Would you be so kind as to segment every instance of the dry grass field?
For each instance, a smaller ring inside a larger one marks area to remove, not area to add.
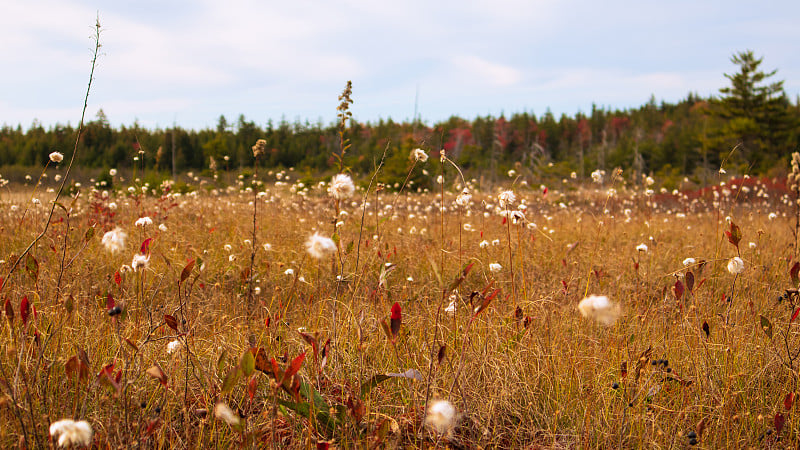
[[[795,410],[800,349],[795,200],[783,181],[720,176],[711,188],[668,192],[613,176],[581,185],[570,179],[544,189],[530,177],[509,178],[504,186],[489,188],[463,181],[448,166],[440,192],[370,188],[368,178],[352,193],[326,183],[302,185],[292,171],[261,173],[255,186],[246,178],[232,187],[205,185],[179,195],[168,183],[154,187],[116,178],[113,188],[87,183],[60,198],[45,233],[26,255],[24,251],[44,229],[54,194],[44,188],[5,187],[0,194],[0,303],[0,446],[34,448],[63,446],[110,448],[288,448],[644,448],[797,448],[800,421]],[[441,164],[431,158],[426,169],[439,174]]]

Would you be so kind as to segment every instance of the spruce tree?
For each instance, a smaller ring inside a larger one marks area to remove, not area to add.
[[[713,111],[718,118],[722,119],[717,135],[716,143],[722,159],[738,144],[738,153],[734,152],[733,157],[741,156],[747,164],[759,169],[764,169],[774,164],[775,159],[787,154],[794,146],[791,131],[797,121],[789,109],[790,104],[783,89],[783,81],[769,81],[778,71],[765,72],[758,69],[764,58],[756,58],[751,50],[734,54],[730,61],[739,66],[739,71],[733,74],[725,74],[732,85],[719,89],[723,97],[717,101]]]

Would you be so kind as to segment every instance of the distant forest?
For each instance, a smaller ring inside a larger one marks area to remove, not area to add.
[[[497,176],[511,169],[523,170],[534,175],[563,177],[575,172],[578,177],[587,177],[595,169],[623,168],[625,173],[704,177],[724,165],[728,171],[755,174],[781,173],[787,169],[789,153],[799,150],[800,98],[792,103],[783,90],[783,81],[771,81],[776,71],[766,72],[759,70],[762,60],[746,50],[730,58],[738,70],[726,76],[729,86],[721,88],[718,97],[704,98],[691,94],[676,104],[656,103],[655,98],[637,109],[611,110],[594,107],[586,114],[556,117],[548,111],[539,116],[526,112],[500,117],[486,116],[468,120],[456,116],[431,126],[418,121],[398,123],[389,119],[363,123],[350,119],[332,124],[270,120],[262,126],[242,116],[232,122],[221,115],[215,129],[191,130],[176,128],[148,130],[137,125],[112,129],[101,109],[84,127],[76,163],[87,168],[124,169],[142,165],[161,173],[252,168],[254,160],[251,148],[258,138],[267,140],[267,153],[258,161],[262,167],[293,167],[302,173],[323,174],[338,169],[336,155],[340,154],[340,131],[351,142],[343,161],[355,175],[371,173],[388,144],[385,181],[402,180],[408,170],[410,150],[420,147],[436,154],[441,148],[468,173]],[[5,124],[0,131],[0,166],[41,166],[53,151],[63,152],[69,159],[74,143],[76,128],[57,124],[46,129],[36,122],[26,130]],[[352,110],[357,112],[357,94]]]

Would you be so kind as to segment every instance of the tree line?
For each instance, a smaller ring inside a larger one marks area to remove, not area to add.
[[[221,116],[215,129],[192,130],[179,127],[149,130],[135,125],[112,128],[101,109],[85,126],[76,163],[84,167],[125,169],[136,164],[165,173],[193,170],[236,170],[253,166],[252,146],[258,138],[267,140],[267,152],[258,162],[265,167],[292,167],[301,171],[317,173],[333,170],[335,154],[341,154],[340,130],[345,133],[351,144],[343,160],[355,174],[371,172],[388,145],[387,159],[383,176],[385,181],[402,180],[408,171],[410,150],[419,147],[435,152],[443,148],[452,160],[469,173],[496,176],[516,167],[540,175],[587,177],[593,170],[623,167],[628,173],[703,176],[725,166],[740,173],[763,174],[785,165],[788,154],[799,149],[800,99],[792,103],[783,89],[783,81],[771,81],[777,72],[760,71],[761,58],[756,58],[752,51],[743,51],[730,58],[738,71],[725,75],[730,85],[721,88],[718,96],[703,98],[693,93],[677,103],[657,103],[654,97],[642,107],[615,111],[594,106],[590,112],[556,117],[549,110],[540,116],[527,112],[498,117],[486,116],[469,120],[455,116],[430,126],[417,120],[404,123],[382,118],[376,122],[345,121],[344,131],[340,125],[281,120],[260,125],[240,115],[234,123]],[[38,166],[45,162],[50,152],[71,150],[76,130],[68,125],[43,126],[36,122],[27,129],[5,125],[0,129],[0,165]]]

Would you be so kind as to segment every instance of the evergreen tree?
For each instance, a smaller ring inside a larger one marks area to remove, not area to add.
[[[768,82],[778,71],[765,72],[758,69],[764,58],[756,58],[751,50],[736,53],[730,60],[740,68],[737,73],[724,75],[731,81],[731,86],[719,90],[723,97],[717,101],[713,113],[724,121],[717,135],[717,147],[723,157],[737,144],[745,161],[759,169],[763,169],[794,147],[791,137],[791,131],[796,121],[789,109],[790,104],[783,89],[783,81]]]

